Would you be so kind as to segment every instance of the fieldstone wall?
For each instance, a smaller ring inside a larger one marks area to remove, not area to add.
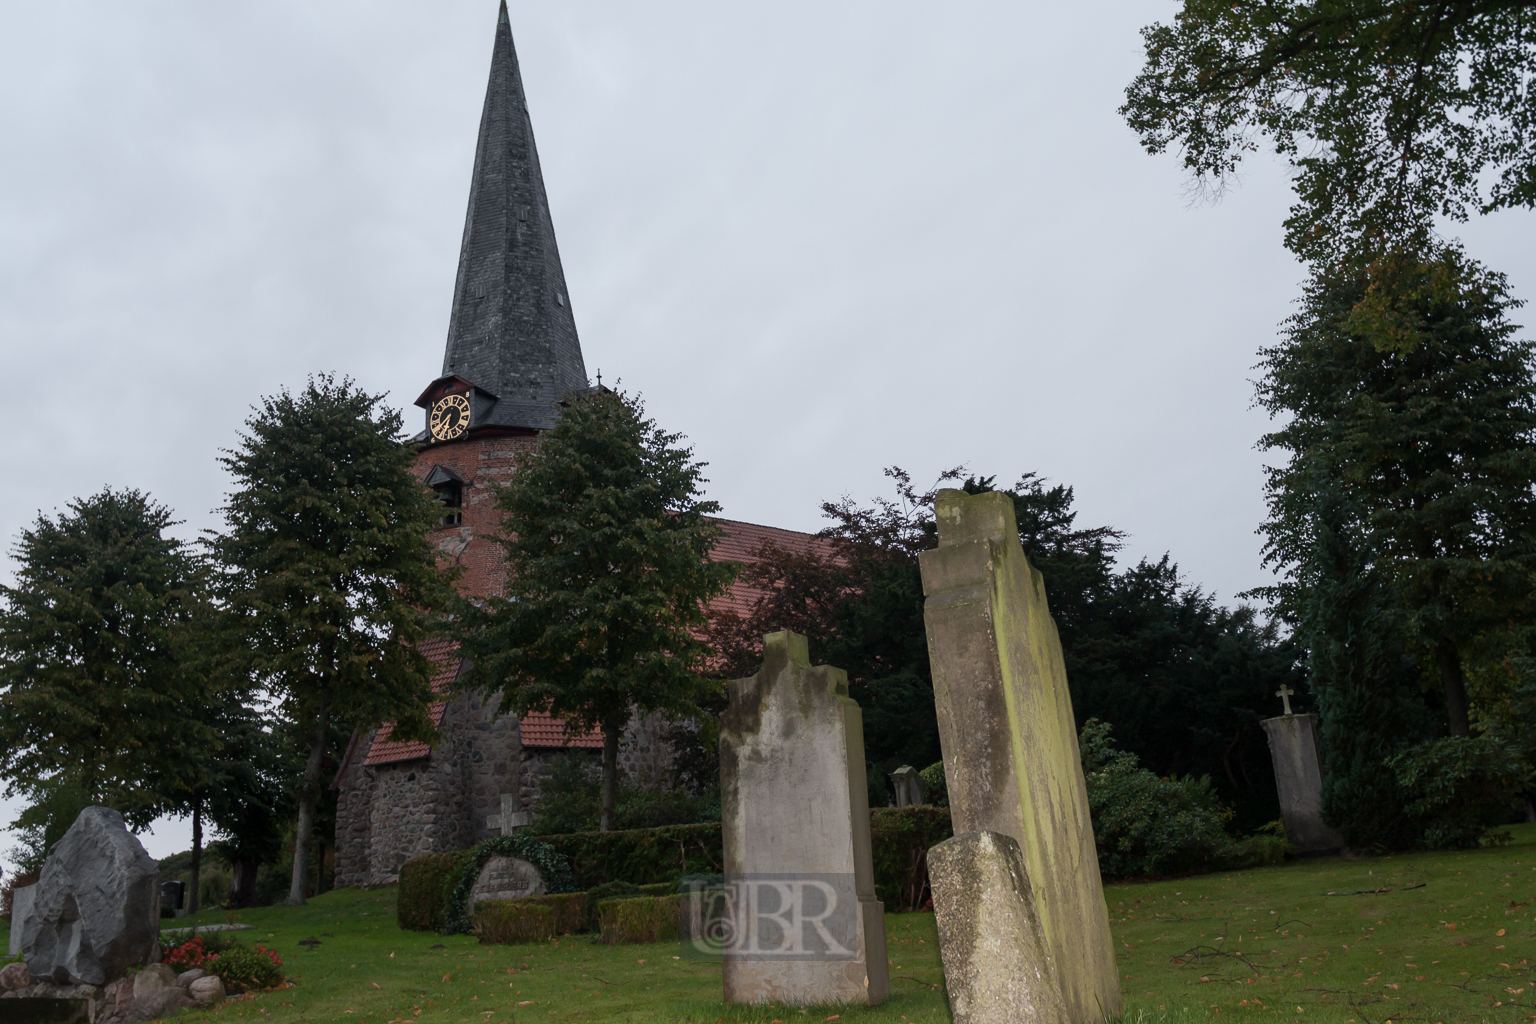
[[[486,817],[500,813],[500,795],[520,792],[521,754],[515,718],[499,716],[479,698],[465,695],[448,703],[441,726],[443,739],[427,757],[384,765],[364,766],[372,735],[361,743],[340,785],[336,833],[336,886],[389,884],[397,880],[400,867],[414,856],[466,848],[495,833],[486,824]]]

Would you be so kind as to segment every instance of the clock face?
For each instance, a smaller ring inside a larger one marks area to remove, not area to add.
[[[430,416],[430,432],[434,439],[441,441],[451,440],[459,437],[467,430],[470,420],[471,407],[467,397],[461,394],[452,394],[444,397],[433,405]]]

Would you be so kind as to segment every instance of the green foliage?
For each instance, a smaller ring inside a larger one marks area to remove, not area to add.
[[[1275,866],[1282,864],[1294,851],[1282,820],[1277,820],[1262,827],[1251,836],[1236,843],[1229,858],[1230,866],[1241,868]]]
[[[679,440],[646,418],[639,401],[613,391],[572,397],[557,424],[523,460],[509,484],[497,492],[496,506],[503,515],[507,594],[461,605],[459,638],[474,667],[465,684],[500,698],[500,713],[547,711],[580,731],[599,727],[604,734],[602,826],[612,829],[617,798],[619,739],[631,716],[661,711],[682,719],[700,714],[699,700],[718,688],[700,676],[708,649],[697,636],[707,601],[724,591],[735,573],[734,565],[707,559],[722,531],[709,517],[719,504],[700,499],[703,466]]]
[[[596,941],[605,944],[624,944],[674,942],[679,938],[680,895],[675,894],[668,895],[605,900],[599,906],[600,932]]]
[[[601,820],[601,765],[581,751],[568,751],[553,759],[549,776],[541,783],[534,821],[523,833],[533,835],[554,835],[598,830]],[[691,793],[684,789],[667,789],[623,778],[619,782],[614,818],[616,828],[623,831],[720,820],[718,792]]]
[[[468,908],[470,894],[486,862],[494,856],[514,857],[527,861],[537,869],[548,894],[556,895],[578,891],[566,858],[545,842],[528,836],[514,834],[498,836],[480,843],[465,860],[456,878],[450,877],[449,882],[452,886],[445,913],[444,934],[462,934],[472,929]]]
[[[1423,831],[1418,845],[1432,849],[1476,848],[1481,842],[1508,843],[1508,831],[1487,835],[1491,827],[1508,824],[1532,778],[1531,768],[1514,745],[1491,736],[1472,737],[1444,737],[1412,748],[1387,760],[1386,766],[1395,772],[1399,784],[1412,801],[1405,810],[1419,820]]]
[[[272,951],[261,945],[251,949],[236,944],[220,953],[204,967],[220,978],[227,990],[236,993],[247,991],[256,991],[273,988],[282,983],[284,979],[281,959]]]
[[[1465,221],[1469,211],[1536,205],[1536,114],[1527,94],[1536,56],[1525,5],[1488,0],[1454,4],[1368,0],[1274,0],[1262,3],[1184,0],[1173,22],[1145,28],[1146,67],[1128,88],[1122,113],[1152,154],[1176,147],[1196,181],[1221,184],[1233,178],[1242,159],[1266,138],[1295,168],[1298,200],[1286,225],[1288,248],[1319,265],[1353,249],[1370,255],[1429,235],[1440,216]]]
[[[311,378],[303,392],[266,398],[248,421],[239,447],[220,458],[237,485],[223,510],[226,526],[210,543],[222,566],[229,617],[228,635],[237,639],[249,677],[263,679],[289,721],[296,723],[307,758],[298,803],[300,821],[290,901],[300,902],[324,756],[329,752],[333,723],[365,728],[389,721],[400,739],[430,738],[435,730],[426,713],[433,698],[429,683],[435,669],[417,645],[431,634],[434,613],[446,603],[452,574],[439,571],[426,535],[441,511],[413,474],[414,452],[402,442],[400,414],[346,380]]]
[[[582,930],[585,893],[571,893],[530,897],[514,900],[481,900],[473,909],[473,930],[483,944],[508,944],[542,940]]]
[[[1113,723],[1125,746],[1161,774],[1209,774],[1244,823],[1255,826],[1278,815],[1270,755],[1259,721],[1273,712],[1271,694],[1283,683],[1298,685],[1297,650],[1246,608],[1221,609],[1210,595],[1185,584],[1168,558],[1118,570],[1114,560],[1123,535],[1112,528],[1077,525],[1073,489],[1025,473],[1011,491],[1023,549],[1045,580],[1079,723],[1093,716]],[[898,495],[863,508],[846,499],[822,507],[834,524],[821,534],[827,547],[799,552],[764,546],[742,577],[764,595],[746,617],[723,611],[713,619],[711,638],[722,653],[725,675],[754,673],[761,659],[761,636],[776,629],[792,629],[809,637],[813,660],[842,667],[864,714],[866,751],[872,768],[871,803],[879,804],[887,773],[902,764],[932,764],[941,757],[924,625],[919,552],[937,544],[932,515],[933,491],[918,493],[903,470],[890,469]],[[994,489],[991,477],[964,481],[971,494]],[[708,763],[695,749],[688,756]]]
[[[949,804],[944,765],[941,759],[923,770],[919,774],[923,784],[928,803],[938,807],[948,808]]]
[[[948,809],[934,806],[879,808],[871,811],[871,843],[876,895],[890,911],[907,911],[921,909],[927,898],[928,883],[926,853],[931,847],[952,837],[953,827]]]
[[[615,832],[588,832],[540,837],[566,859],[575,878],[577,888],[588,891],[606,882],[622,881],[640,885],[665,882],[674,886],[683,874],[716,874],[723,870],[721,826],[718,822]]]
[[[168,768],[186,751],[214,743],[213,732],[187,714],[206,695],[205,679],[190,668],[191,625],[206,597],[204,573],[186,545],[163,534],[174,522],[169,511],[138,491],[106,491],[73,502],[57,517],[40,516],[32,528],[23,531],[15,549],[17,585],[0,587],[0,776],[8,780],[7,796],[25,790],[39,804],[58,800],[65,787],[77,788],[86,803],[106,803],[120,809],[134,825],[145,825],[176,799]]]
[[[61,774],[33,787],[32,795],[35,802],[23,810],[10,825],[22,844],[8,851],[8,855],[19,871],[26,873],[39,873],[48,852],[65,834],[81,813],[90,803],[75,781],[75,772]]]
[[[1090,719],[1081,730],[1080,747],[1101,875],[1106,879],[1163,875],[1213,869],[1230,857],[1232,844],[1222,825],[1231,812],[1224,811],[1208,778],[1160,777],[1141,767],[1135,755],[1115,749],[1109,724]]]
[[[422,855],[406,861],[400,869],[397,893],[396,911],[398,927],[406,930],[441,931],[447,924],[447,908],[454,888],[462,876],[465,866],[474,858],[475,850],[466,850]]]

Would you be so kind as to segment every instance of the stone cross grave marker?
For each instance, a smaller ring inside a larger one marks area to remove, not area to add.
[[[500,798],[500,814],[486,817],[487,828],[500,831],[502,835],[512,835],[519,827],[524,827],[531,823],[532,816],[529,812],[517,810],[518,798],[511,794],[502,794]]]
[[[1261,721],[1269,742],[1283,819],[1288,837],[1298,852],[1312,854],[1333,852],[1345,847],[1344,838],[1324,822],[1321,807],[1322,774],[1318,739],[1319,719],[1316,714],[1293,714],[1287,706],[1286,714]]]
[[[1277,690],[1275,695],[1281,697],[1283,704],[1283,715],[1288,716],[1293,713],[1290,704],[1289,697],[1294,695],[1295,691],[1288,686],[1282,684],[1281,688]]]
[[[883,909],[875,895],[861,710],[848,695],[846,672],[827,666],[810,667],[806,637],[786,631],[764,637],[764,664],[755,676],[729,682],[730,705],[721,718],[720,736],[724,877],[731,917],[723,950],[723,987],[725,1002],[756,1004],[882,1003],[890,993]]]
[[[985,889],[933,880],[938,919],[952,922],[949,942],[941,925],[940,943],[952,1009],[960,1022],[1028,1018],[1027,1008],[994,1005],[1004,989],[977,987],[972,960],[955,936],[978,925],[991,900],[1032,899],[1049,963],[1029,965],[1054,979],[1069,1024],[1085,1024],[1119,1015],[1121,997],[1060,641],[1047,604],[1044,580],[1028,563],[1019,541],[1012,500],[1002,492],[974,495],[947,488],[939,492],[935,508],[940,546],[919,555],[925,595],[925,620],[948,793],[956,837],[981,830],[1012,838],[1022,855],[1029,888],[1016,897],[996,888],[1008,874],[1001,865],[970,875]],[[972,844],[989,856],[1004,856],[1005,843]]]

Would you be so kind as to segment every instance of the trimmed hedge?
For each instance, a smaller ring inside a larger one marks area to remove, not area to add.
[[[684,874],[719,874],[723,869],[722,836],[720,822],[611,832],[589,832],[542,836],[541,840],[566,857],[579,889],[588,890],[607,882],[622,881],[638,885],[665,882],[675,885]]]
[[[588,892],[608,883],[631,883],[642,893],[650,885],[662,887],[651,896],[672,892],[684,874],[719,874],[723,869],[722,825],[718,822],[603,833],[595,832],[542,836],[537,839],[563,857],[575,879],[560,885]],[[903,808],[877,808],[871,810],[871,834],[876,893],[891,911],[918,909],[927,899],[926,850],[953,835],[948,808],[923,806]],[[401,928],[439,931],[448,926],[448,906],[460,889],[465,897],[473,881],[468,872],[488,855],[484,844],[479,848],[445,854],[431,854],[408,861],[401,871],[397,913]],[[486,843],[499,845],[506,837]]]
[[[581,930],[585,893],[536,896],[513,900],[481,900],[472,909],[473,930],[482,944],[508,944],[554,938],[559,935],[572,933]]]
[[[679,934],[679,915],[680,895],[674,894],[669,896],[639,897],[602,901],[599,906],[599,913],[601,929],[596,941],[606,944],[628,944],[676,941]]]
[[[888,911],[907,911],[919,909],[926,903],[928,896],[927,852],[931,847],[952,837],[953,829],[949,808],[923,805],[916,807],[871,809],[871,842],[876,894]]]
[[[474,849],[446,853],[428,854],[408,860],[400,870],[397,894],[397,921],[400,928],[408,930],[439,931],[444,927],[451,889],[461,875],[464,867],[474,857]]]

